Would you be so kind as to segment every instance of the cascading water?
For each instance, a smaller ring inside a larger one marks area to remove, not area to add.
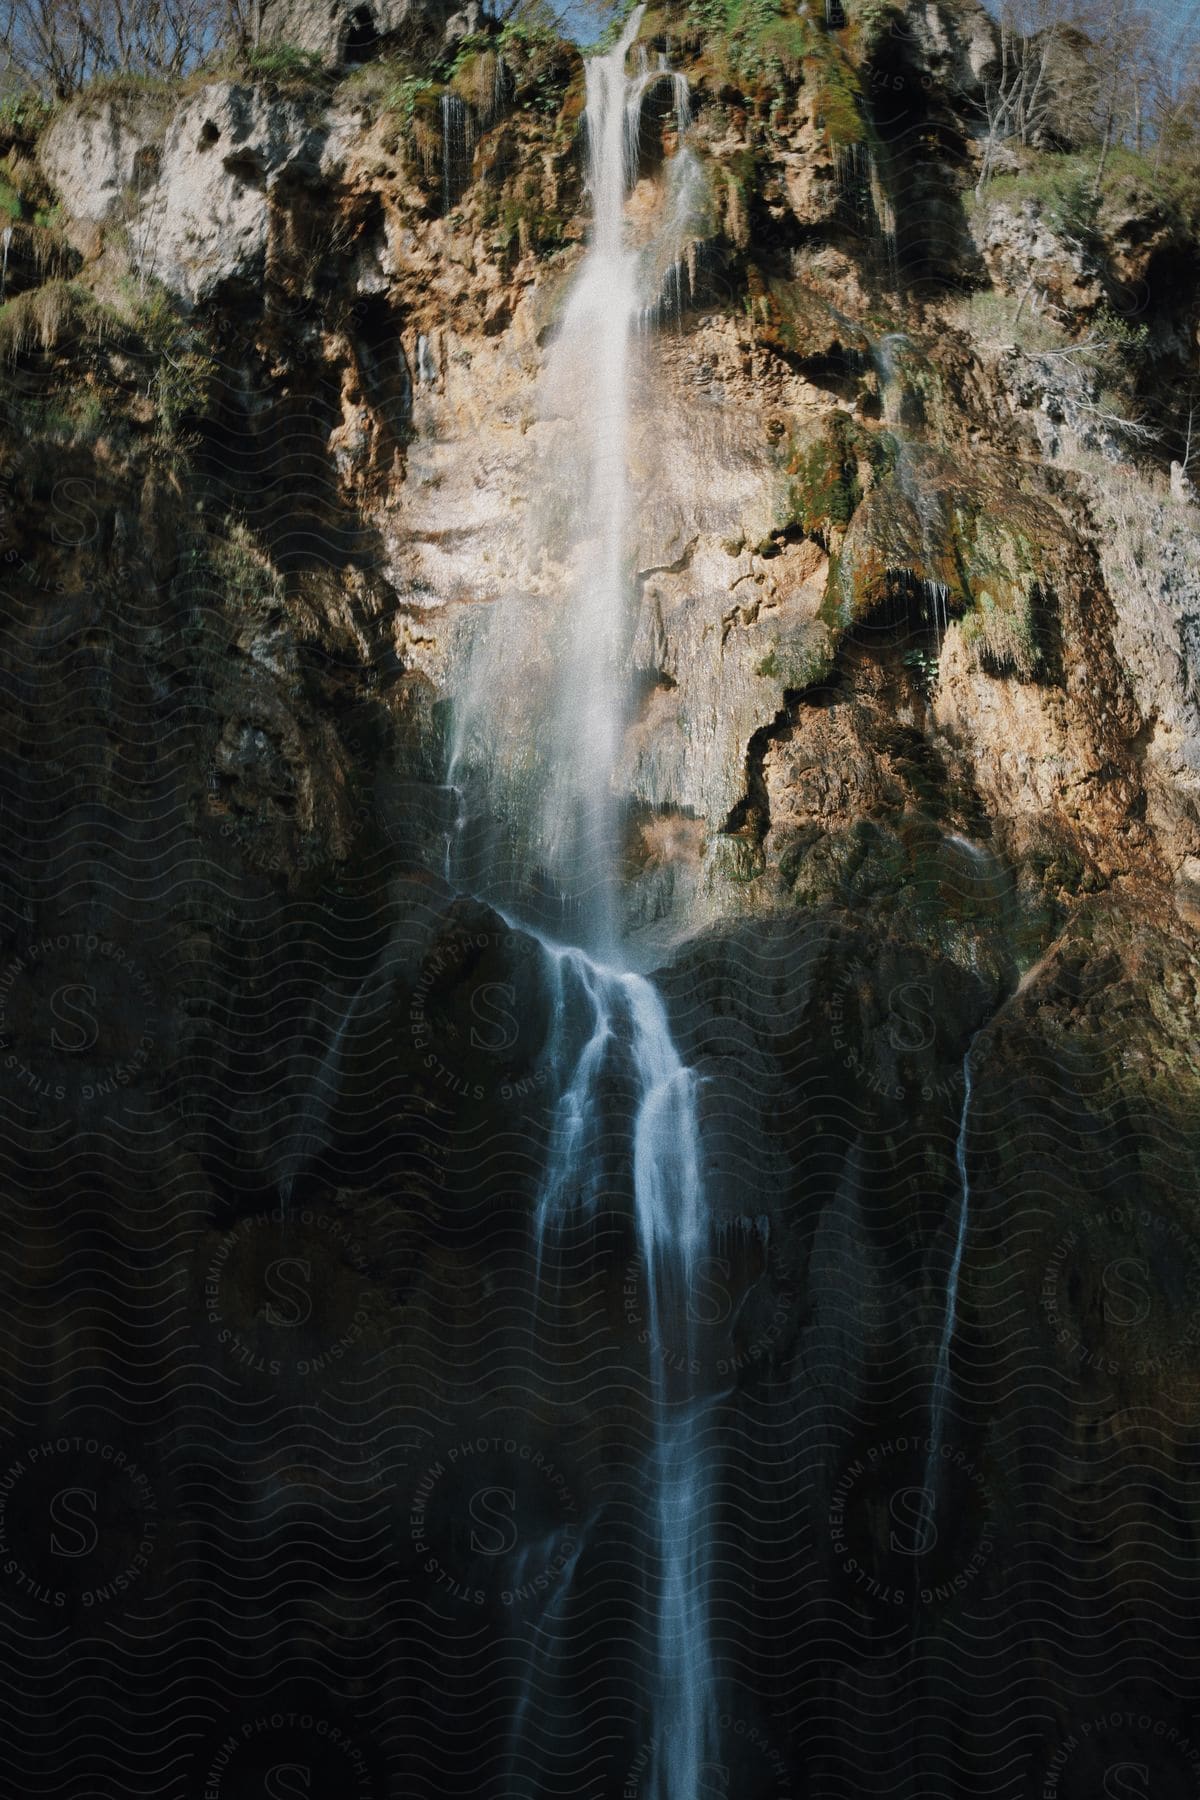
[[[593,204],[591,240],[557,340],[549,380],[554,388],[560,365],[576,363],[582,348],[593,371],[594,393],[584,428],[588,481],[581,512],[574,604],[558,680],[553,722],[554,774],[543,800],[542,823],[554,868],[576,884],[593,941],[606,951],[614,946],[613,880],[618,829],[614,777],[622,715],[619,674],[626,610],[625,562],[629,511],[627,463],[630,339],[637,306],[636,257],[625,241],[624,212],[631,153],[635,148],[639,114],[625,76],[625,59],[641,19],[638,9],[611,54],[590,58],[586,71],[589,183]]]
[[[586,254],[568,295],[539,383],[539,414],[532,447],[522,574],[476,622],[457,689],[448,782],[468,796],[459,860],[464,885],[476,885],[482,867],[491,897],[546,930],[612,961],[619,937],[614,876],[622,856],[622,809],[615,798],[631,691],[626,675],[632,635],[629,446],[632,396],[643,391],[634,359],[648,352],[640,333],[678,314],[689,288],[708,190],[704,172],[686,140],[691,112],[686,80],[640,54],[631,73],[624,68],[631,38],[627,26],[620,48],[588,59],[586,120],[592,223]],[[635,221],[627,218],[628,187],[656,157],[649,121],[661,128],[669,149],[652,188],[647,180]]]
[[[639,1679],[653,1712],[646,1800],[696,1800],[715,1744],[716,1701],[707,1586],[710,1477],[706,1436],[721,1396],[695,1379],[687,1300],[710,1231],[699,1157],[698,1081],[674,1045],[663,1001],[649,980],[621,966],[616,906],[620,819],[615,780],[627,706],[622,671],[626,645],[631,502],[628,469],[631,338],[646,314],[643,287],[678,257],[677,239],[694,172],[680,149],[667,176],[666,224],[647,257],[626,242],[625,200],[638,163],[643,95],[653,81],[671,80],[678,139],[689,123],[686,82],[661,70],[625,73],[643,9],[636,9],[612,51],[588,60],[587,123],[593,220],[590,241],[548,361],[547,384],[562,413],[574,400],[586,475],[572,522],[571,608],[537,729],[548,750],[528,806],[537,813],[538,850],[585,947],[558,944],[539,932],[551,995],[550,1059],[557,1072],[557,1093],[533,1224],[537,1286],[545,1288],[558,1235],[612,1190],[595,1148],[601,1139],[620,1142],[646,1292],[649,1447],[643,1472],[641,1604],[646,1621],[646,1662]],[[470,747],[488,738],[487,723],[471,716],[479,698],[467,695],[457,726],[448,782],[460,812],[447,840],[449,872],[475,789]],[[513,1760],[519,1765],[531,1700],[532,1668],[514,1718]]]
[[[691,120],[690,90],[685,76],[668,70],[663,62],[655,75],[643,69],[638,83],[646,87],[664,79],[670,82],[678,149],[668,165],[665,217],[655,248],[654,266],[650,272],[651,300],[640,309],[639,324],[644,328],[682,320],[685,286],[689,301],[695,298],[698,247],[692,225],[704,192],[704,178],[698,159],[685,140]]]

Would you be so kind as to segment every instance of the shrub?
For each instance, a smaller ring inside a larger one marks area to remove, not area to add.
[[[322,61],[318,55],[289,44],[278,44],[248,50],[244,55],[244,65],[248,73],[256,78],[283,86],[307,86],[320,79],[323,73]]]
[[[1090,231],[1102,236],[1106,208],[1166,207],[1181,225],[1194,228],[1200,218],[1200,158],[1158,156],[1119,146],[1111,152],[1103,172],[1098,196],[1094,197],[1097,165],[1095,154],[1022,150],[1020,168],[1011,173],[993,175],[979,199],[985,204],[992,199],[1013,202],[1034,198],[1040,203],[1050,224],[1063,235],[1078,241]]]
[[[806,58],[821,50],[824,34],[816,31],[808,17],[798,15],[777,0],[691,0],[686,16],[688,31],[704,40],[705,56],[719,76],[737,79],[751,87],[765,86],[772,77],[798,82]]]
[[[33,352],[47,353],[61,350],[72,343],[95,339],[103,334],[104,310],[90,292],[74,283],[53,279],[39,287],[20,294],[0,307],[0,363],[13,364],[23,355]]]
[[[43,96],[37,93],[25,92],[14,95],[9,95],[0,100],[0,137],[28,141],[36,137],[53,112],[52,104]]]
[[[212,536],[204,546],[201,557],[221,593],[235,599],[241,609],[271,615],[282,602],[282,584],[278,574],[248,526],[231,513],[225,520],[222,534]]]

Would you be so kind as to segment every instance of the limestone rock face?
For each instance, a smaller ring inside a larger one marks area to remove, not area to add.
[[[441,31],[455,7],[446,0],[262,0],[261,42],[288,45],[313,53],[329,64],[364,62],[378,54],[387,38],[411,38]]]
[[[1080,247],[1052,228],[1038,203],[1028,200],[1015,205],[1003,202],[985,203],[984,217],[976,232],[983,256],[994,277],[1008,287],[1029,284],[1054,297],[1057,302],[1073,308],[1097,305],[1102,296],[1102,282]]]
[[[203,301],[225,282],[262,283],[268,241],[271,192],[278,181],[314,179],[325,160],[336,159],[341,120],[331,115],[314,124],[306,106],[248,82],[209,81],[172,109],[159,98],[75,102],[57,116],[38,149],[42,168],[57,190],[69,223],[77,227],[123,224],[128,233],[132,262],[141,277],[157,280],[191,306]]]
[[[162,141],[171,109],[159,97],[123,97],[119,99],[83,99],[59,111],[38,143],[38,160],[57,193],[70,220],[95,226],[120,219],[139,201],[157,177]]]
[[[994,20],[977,0],[924,0],[907,8],[900,30],[908,37],[930,77],[944,89],[966,96],[979,92],[985,79],[995,71],[998,63],[998,36]]]
[[[164,138],[156,181],[138,208],[132,226],[138,267],[195,306],[227,282],[262,282],[268,241],[271,191],[280,180],[315,176],[327,132],[310,125],[301,106],[237,81],[207,85],[176,113]]]

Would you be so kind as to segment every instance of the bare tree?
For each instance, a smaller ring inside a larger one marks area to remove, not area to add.
[[[11,71],[29,86],[60,99],[68,97],[95,76],[123,71],[145,76],[180,76],[231,37],[240,35],[257,9],[254,0],[0,0],[0,39]]]
[[[1099,138],[1099,153],[1092,188],[1092,197],[1098,200],[1109,158],[1115,146],[1123,143],[1140,149],[1144,131],[1144,107],[1147,88],[1153,77],[1154,28],[1151,16],[1133,0],[1092,0],[1078,21],[1084,35],[1080,62],[1086,71],[1087,101],[1094,114],[1093,126]]]
[[[1066,28],[1067,12],[1064,0],[1004,0],[999,17],[999,59],[996,74],[986,85],[984,100],[986,125],[977,194],[981,194],[994,171],[1003,146],[1012,141],[1028,146],[1040,136],[1056,100],[1055,56]]]
[[[1200,43],[1194,41],[1189,44],[1169,45],[1155,50],[1148,128],[1154,140],[1155,165],[1158,170],[1166,163],[1200,163]]]
[[[986,87],[984,102],[986,125],[977,191],[980,195],[995,169],[1004,144],[1092,146],[1099,153],[1093,187],[1098,196],[1111,151],[1120,143],[1141,144],[1154,81],[1154,30],[1150,15],[1134,0],[1004,0],[998,19],[999,55],[996,74]]]

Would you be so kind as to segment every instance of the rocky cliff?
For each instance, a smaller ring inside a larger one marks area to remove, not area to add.
[[[571,411],[546,387],[546,357],[586,232],[580,54],[513,26],[324,73],[276,61],[160,88],[107,83],[7,143],[3,354],[3,1032],[8,1216],[3,1542],[6,1616],[22,1661],[4,1707],[22,1790],[187,1796],[279,1791],[417,1795],[638,1794],[646,1754],[622,1565],[645,1405],[626,1373],[649,1316],[619,1194],[565,1255],[557,1301],[529,1330],[527,1226],[554,1121],[554,997],[536,943],[505,914],[544,879],[525,803],[564,592],[561,510],[576,468]],[[1197,216],[1132,153],[1114,157],[1095,196],[1087,151],[1027,151],[981,182],[981,100],[997,46],[972,0],[812,9],[695,1],[648,9],[631,222],[651,292],[634,373],[634,688],[619,766],[625,925],[703,1082],[704,1155],[723,1227],[703,1310],[724,1379],[714,1613],[730,1744],[711,1791],[740,1795],[1193,1793],[1197,1778],[1195,1601],[1200,929],[1200,514],[1165,425],[1198,367]],[[904,1507],[925,1482],[930,1398],[951,1270],[958,1281],[942,1464],[952,1503],[940,1529]],[[488,763],[493,815],[462,830],[461,796]],[[508,1732],[534,1695],[539,1724],[514,1766]],[[568,1621],[560,1655],[539,1658],[552,1606]]]

